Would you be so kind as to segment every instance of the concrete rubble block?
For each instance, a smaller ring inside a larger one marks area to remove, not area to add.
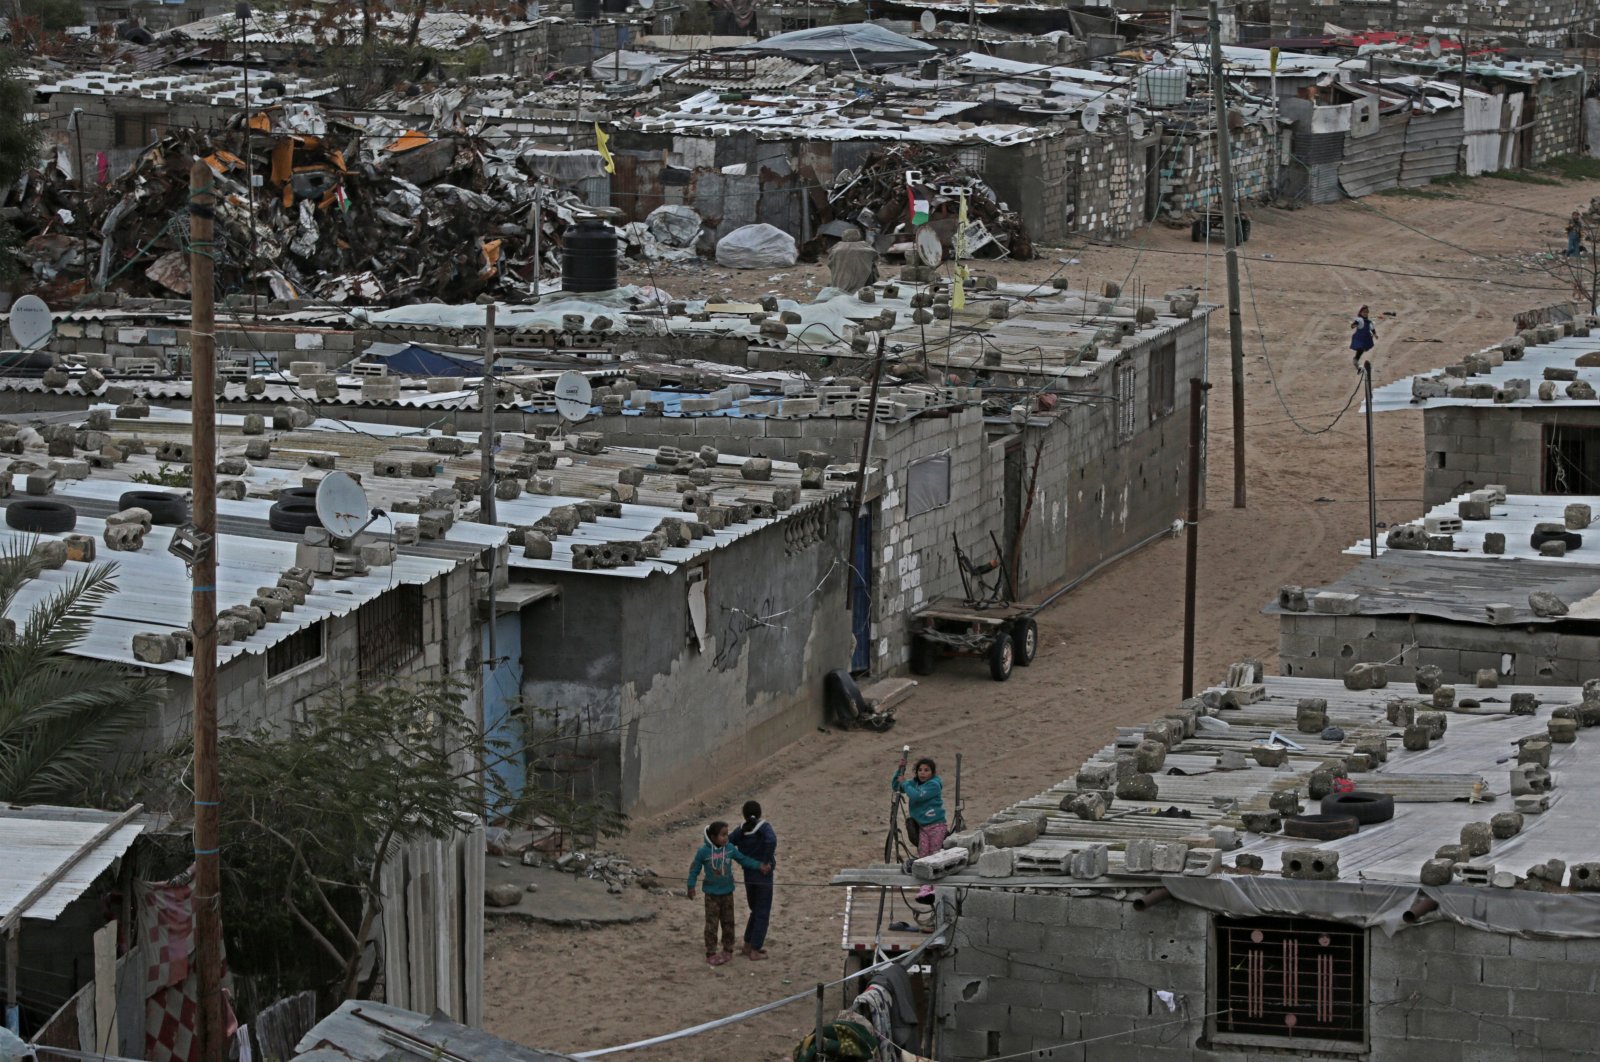
[[[281,616],[283,610],[281,602],[275,599],[257,596],[251,599],[250,606],[258,608],[262,611],[268,622],[276,622]]]
[[[1322,698],[1304,698],[1297,703],[1296,714],[1297,730],[1302,733],[1319,733],[1327,727],[1327,701]]]
[[[1102,819],[1109,808],[1111,802],[1107,794],[1097,791],[1075,793],[1063,798],[1061,804],[1062,810],[1067,811],[1084,820],[1095,821]]]
[[[1538,550],[1542,557],[1558,558],[1566,556],[1568,548],[1564,541],[1556,540],[1549,540],[1540,543]]]
[[[1119,799],[1130,800],[1150,801],[1158,799],[1159,789],[1151,774],[1135,773],[1119,780],[1116,790],[1116,795]]]
[[[458,455],[464,452],[467,448],[465,441],[455,436],[438,435],[429,437],[427,446],[428,452],[447,455]]]
[[[138,524],[113,525],[108,523],[103,534],[107,548],[116,552],[131,552],[141,550],[146,530]]]
[[[945,849],[914,860],[912,867],[913,877],[921,881],[934,881],[947,875],[966,865],[968,854],[964,849]]]
[[[87,461],[79,459],[58,459],[51,460],[49,467],[56,474],[60,480],[80,480],[90,477],[90,467]]]
[[[1482,550],[1485,555],[1503,555],[1505,551],[1505,534],[1500,532],[1489,532],[1485,534]]]
[[[1567,504],[1564,510],[1564,519],[1565,527],[1570,530],[1579,530],[1587,528],[1590,524],[1592,519],[1592,508],[1588,504],[1578,503]]]
[[[370,567],[379,567],[392,565],[395,561],[397,556],[397,550],[394,543],[385,541],[365,544],[360,547],[359,555],[362,561]]]
[[[1283,850],[1280,857],[1284,877],[1302,880],[1338,880],[1339,853],[1335,850],[1311,847],[1291,847]]]
[[[1502,626],[1515,622],[1516,612],[1514,605],[1503,603],[1494,603],[1485,606],[1485,618],[1488,624]]]
[[[1245,829],[1250,833],[1266,834],[1277,833],[1281,831],[1283,818],[1280,812],[1273,810],[1267,811],[1243,811],[1240,816]]]
[[[92,562],[95,558],[96,552],[96,542],[92,536],[77,534],[69,534],[63,539],[67,552],[67,561],[86,563]]]
[[[1081,880],[1093,880],[1103,877],[1108,873],[1109,865],[1108,847],[1103,844],[1096,844],[1071,854],[1069,872],[1073,878]]]
[[[247,460],[242,457],[227,457],[217,462],[216,469],[218,474],[228,476],[241,476],[248,474],[249,468]]]
[[[1149,873],[1153,871],[1155,842],[1148,839],[1131,839],[1127,841],[1123,869],[1129,873]]]
[[[741,467],[741,477],[748,481],[770,481],[772,477],[772,464],[771,459],[757,457],[746,460]]]
[[[1251,853],[1241,853],[1235,858],[1234,865],[1237,870],[1258,872],[1264,870],[1264,861],[1261,856]]]
[[[1116,764],[1090,761],[1081,766],[1075,778],[1076,788],[1081,791],[1090,790],[1109,791],[1115,787],[1118,777]]]
[[[1501,812],[1492,816],[1489,825],[1494,839],[1509,839],[1521,831],[1524,823],[1523,817],[1515,812]]]
[[[1354,615],[1358,613],[1360,604],[1359,594],[1354,594],[1329,591],[1321,591],[1314,595],[1312,602],[1313,610],[1319,614],[1336,615]]]
[[[1420,883],[1426,886],[1440,886],[1450,884],[1453,878],[1455,862],[1449,859],[1434,858],[1425,861],[1421,867],[1420,876]]]
[[[1429,748],[1431,741],[1431,727],[1423,725],[1413,725],[1405,728],[1402,741],[1404,749],[1411,751],[1423,751]]]
[[[412,460],[409,465],[409,475],[414,478],[434,478],[438,473],[438,466],[436,462],[431,460]]]
[[[1014,849],[1008,848],[1000,849],[984,849],[977,857],[977,870],[980,878],[1008,878],[1014,875],[1015,861]]]
[[[1032,843],[1039,835],[1038,825],[1036,821],[1024,819],[1013,819],[988,825],[982,828],[985,847],[1018,847]]]
[[[1464,521],[1477,521],[1488,520],[1492,518],[1492,507],[1489,502],[1471,499],[1464,499],[1458,503],[1458,514],[1460,519]]]
[[[1257,682],[1249,682],[1230,687],[1222,693],[1222,707],[1237,709],[1256,703],[1264,698],[1266,694],[1266,689],[1264,684]]]
[[[1475,679],[1475,685],[1481,689],[1497,688],[1499,675],[1497,670],[1490,668],[1485,668],[1476,670]]]
[[[253,413],[244,415],[241,431],[245,435],[260,435],[264,433],[266,428],[265,419],[262,415]]]
[[[1272,792],[1268,799],[1269,808],[1286,817],[1297,815],[1302,812],[1302,804],[1298,788],[1288,788]]]
[[[1525,738],[1520,741],[1517,756],[1517,764],[1535,764],[1546,770],[1549,766],[1552,747],[1550,741],[1542,736]]]
[[[1579,891],[1600,891],[1600,862],[1584,862],[1572,864],[1569,869],[1568,883],[1572,889]]]
[[[1184,863],[1181,870],[1182,875],[1193,877],[1207,877],[1219,872],[1222,865],[1222,850],[1215,847],[1186,847]]]
[[[433,540],[442,539],[454,523],[454,514],[450,510],[434,509],[420,513],[417,523],[420,538],[426,540]]]
[[[550,537],[539,531],[530,528],[525,531],[523,538],[523,552],[524,556],[531,559],[550,560],[553,556],[553,547]]]
[[[1432,740],[1437,741],[1443,739],[1448,728],[1448,715],[1441,711],[1417,712],[1416,719],[1417,724],[1429,727]]]
[[[176,640],[169,635],[164,633],[142,632],[132,636],[132,650],[135,658],[141,662],[151,664],[164,664],[178,659],[179,652]]]
[[[1524,815],[1530,815],[1541,814],[1548,810],[1548,796],[1541,794],[1525,794],[1514,797],[1514,807],[1517,812]]]
[[[1140,742],[1134,751],[1136,769],[1144,773],[1153,774],[1159,771],[1165,762],[1168,747],[1160,741],[1146,740]]]
[[[281,612],[292,612],[296,605],[304,603],[304,595],[286,587],[278,586],[258,588],[255,597],[270,599],[278,602]]]
[[[1447,710],[1455,706],[1456,692],[1454,685],[1443,684],[1435,688],[1432,694],[1431,703],[1434,708],[1440,710]]]
[[[60,475],[55,470],[30,472],[25,479],[25,491],[28,495],[41,496],[51,494]]]
[[[264,439],[253,439],[246,442],[245,449],[245,456],[246,460],[258,461],[266,459],[271,456],[271,441]]]
[[[1404,699],[1389,702],[1386,706],[1386,717],[1389,723],[1402,727],[1414,724],[1418,707],[1417,702]]]
[[[1547,769],[1536,763],[1517,763],[1510,768],[1509,781],[1510,791],[1513,796],[1536,795],[1549,792],[1552,787],[1552,778]]]
[[[966,830],[947,834],[942,848],[962,848],[968,851],[970,855],[969,863],[974,861],[979,853],[983,850],[983,843],[981,830]]]
[[[1460,845],[1466,849],[1469,856],[1474,858],[1489,853],[1492,843],[1493,833],[1489,822],[1472,822],[1462,826],[1460,832]]]
[[[1550,859],[1543,863],[1536,864],[1530,867],[1527,872],[1527,879],[1540,880],[1554,884],[1559,885],[1565,880],[1567,869],[1565,862],[1559,859]]]
[[[506,477],[498,480],[495,484],[495,498],[502,500],[514,500],[523,494],[523,482],[513,477]]]
[[[1443,675],[1442,669],[1435,665],[1422,665],[1417,668],[1415,674],[1415,682],[1418,692],[1425,693],[1431,693],[1441,684]]]
[[[1579,726],[1577,719],[1557,719],[1553,718],[1546,723],[1551,742],[1565,744],[1575,743]]]
[[[1249,753],[1258,765],[1271,768],[1276,768],[1288,763],[1288,749],[1280,746],[1254,746],[1249,749]]]
[[[1384,665],[1375,663],[1359,663],[1349,666],[1343,679],[1345,688],[1356,691],[1383,688],[1387,685],[1387,673]]]

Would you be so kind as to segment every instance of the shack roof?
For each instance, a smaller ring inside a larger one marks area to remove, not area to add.
[[[238,42],[253,44],[321,44],[358,43],[362,33],[359,15],[334,16],[330,23],[322,17],[305,18],[281,12],[257,10],[242,29],[236,15],[230,12],[201,19],[174,28],[170,33],[188,40]],[[502,19],[449,11],[427,11],[421,16],[416,41],[420,47],[447,50],[466,48],[479,41],[527,31],[562,20],[554,18]],[[375,20],[378,34],[405,39],[410,33],[410,16],[392,15]]]
[[[14,915],[27,894],[56,874],[84,848],[93,845],[49,890],[22,910],[22,918],[52,921],[91,886],[106,869],[131,846],[144,827],[140,821],[131,820],[95,844],[93,839],[120,817],[121,813],[90,809],[38,805],[23,807],[0,807],[0,889],[0,920]]]
[[[257,109],[271,106],[280,99],[316,99],[336,93],[340,87],[320,80],[254,68],[216,67],[198,72],[128,73],[108,71],[79,71],[63,77],[49,78],[36,85],[36,91],[42,95],[75,94],[202,104],[231,108],[242,107],[247,97]],[[275,82],[271,91],[267,90],[267,82]]]
[[[1293,913],[1396,927],[1419,890],[1421,866],[1442,846],[1460,843],[1462,827],[1512,809],[1508,773],[1520,737],[1543,734],[1555,708],[1582,700],[1580,688],[1518,685],[1473,692],[1481,707],[1450,711],[1444,736],[1422,751],[1405,751],[1387,713],[1392,702],[1416,700],[1416,692],[1391,687],[1354,692],[1339,681],[1269,677],[1260,684],[1207,690],[1200,729],[1173,744],[1154,780],[1158,796],[1148,800],[1118,797],[1103,819],[1089,821],[1061,809],[1080,789],[1076,775],[999,813],[994,820],[1043,817],[1044,835],[1015,851],[1018,869],[1011,877],[982,877],[968,866],[938,881],[951,886],[1115,889],[1162,884],[1178,899],[1234,913]],[[1441,903],[1449,917],[1503,931],[1600,937],[1600,894],[1551,895],[1515,888],[1486,888],[1465,882],[1522,872],[1554,858],[1570,864],[1600,858],[1600,838],[1591,825],[1600,811],[1600,773],[1593,771],[1593,742],[1553,744],[1549,768],[1556,781],[1544,813],[1526,815],[1515,837],[1495,841],[1489,854],[1470,858],[1456,884],[1420,890]],[[1241,812],[1269,810],[1272,795],[1292,790],[1305,795],[1312,772],[1382,745],[1386,760],[1351,776],[1361,791],[1394,797],[1395,817],[1336,840],[1314,841],[1245,832]],[[1285,849],[1310,846],[1338,853],[1338,881],[1287,880],[1280,876]],[[1131,841],[1180,842],[1187,846],[1186,872],[1129,871],[1126,850]],[[1327,702],[1327,723],[1343,732],[1336,741],[1296,730],[1298,704],[1313,697]],[[909,885],[914,881],[895,865],[840,871],[834,884]],[[1091,879],[1069,876],[1071,854],[1109,845],[1107,875]],[[1112,768],[1148,730],[1120,727],[1117,739],[1085,763]],[[1270,742],[1288,751],[1283,767],[1256,764],[1249,753]],[[1534,716],[1509,715],[1509,699],[1520,692],[1536,699]],[[1240,855],[1259,856],[1265,865],[1257,872],[1236,866]],[[1223,767],[1221,756],[1244,753],[1244,767]]]
[[[1509,340],[1480,352],[1475,365],[1470,357],[1459,365],[1403,378],[1374,390],[1372,407],[1375,412],[1456,406],[1560,409],[1570,407],[1594,407],[1600,399],[1568,395],[1570,381],[1584,381],[1591,389],[1600,388],[1600,337],[1572,335],[1524,346],[1521,340]],[[1539,397],[1540,384],[1548,380],[1554,382],[1553,398],[1547,402]],[[1525,393],[1512,380],[1527,384]],[[1517,353],[1515,357],[1507,357],[1506,347]]]
[[[451,1020],[439,1013],[431,1017],[380,1002],[348,1001],[310,1029],[295,1047],[295,1058],[309,1062],[393,1062],[397,1059],[413,1058],[429,1062],[444,1057],[472,1062],[570,1062],[571,1056],[532,1049]]]
[[[1543,556],[1530,542],[1539,523],[1564,523],[1568,506],[1589,506],[1591,513],[1600,514],[1600,497],[1577,495],[1510,495],[1492,504],[1490,519],[1462,521],[1462,529],[1451,534],[1450,551],[1421,551],[1391,550],[1381,538],[1377,546],[1380,556],[1404,553],[1456,559],[1465,564],[1502,569],[1511,573],[1531,572],[1540,567],[1600,566],[1600,537],[1594,528],[1577,528],[1577,533],[1586,543],[1559,557]],[[1424,517],[1457,519],[1461,502],[1473,497],[1469,492],[1433,507]],[[1484,551],[1485,537],[1492,532],[1504,535],[1503,553],[1493,554]],[[1369,556],[1369,539],[1362,539],[1345,550],[1345,554]],[[1424,519],[1412,522],[1424,525]]]

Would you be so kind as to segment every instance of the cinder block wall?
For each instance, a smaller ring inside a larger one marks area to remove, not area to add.
[[[1375,3],[1364,0],[1270,0],[1270,18],[1274,27],[1296,34],[1322,34],[1325,22],[1350,30],[1388,30],[1417,32],[1452,31],[1465,25],[1472,37],[1500,33],[1523,37],[1533,44],[1552,44],[1564,39],[1571,24],[1594,16],[1584,0],[1392,0]]]
[[[1214,128],[1198,133],[1171,132],[1162,137],[1160,161],[1160,210],[1167,217],[1180,217],[1188,213],[1220,209],[1220,161]],[[1267,201],[1277,185],[1276,140],[1264,125],[1246,125],[1230,132],[1234,181],[1239,199],[1245,203]]]
[[[1239,1062],[1274,1055],[1310,1057],[1285,1040],[1283,1050],[1212,1044],[1204,1017],[1219,1008],[1212,967],[1211,913],[1172,901],[1137,913],[1130,902],[1045,889],[1036,894],[969,888],[960,897],[952,950],[938,962],[938,1057],[947,1062],[974,1062],[1003,1055],[1098,1062],[1192,1060]],[[1357,1057],[1379,1062],[1456,1062],[1468,1059],[1544,1059],[1572,1062],[1591,1057],[1600,1038],[1600,1017],[1591,995],[1600,984],[1600,940],[1530,940],[1439,921],[1403,928],[1392,937],[1375,928],[1365,931],[1368,1043],[1365,1051],[1316,1057]],[[1175,1011],[1155,996],[1158,990],[1174,993]]]
[[[1502,484],[1513,494],[1541,494],[1543,461],[1543,424],[1548,422],[1600,427],[1600,410],[1484,406],[1442,406],[1424,410],[1423,502],[1430,507],[1488,484]]]
[[[1392,681],[1411,682],[1418,666],[1440,666],[1445,683],[1472,685],[1480,669],[1494,669],[1508,681],[1532,685],[1575,685],[1600,676],[1600,625],[1583,622],[1519,627],[1488,626],[1419,617],[1414,620],[1387,616],[1334,616],[1311,613],[1281,614],[1279,664],[1285,676],[1338,679],[1355,663],[1386,663]],[[1511,655],[1510,670],[1505,669],[1505,655]]]

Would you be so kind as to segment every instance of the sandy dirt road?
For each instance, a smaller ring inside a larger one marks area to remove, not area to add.
[[[1040,659],[999,685],[977,663],[950,662],[918,689],[889,735],[817,732],[739,775],[723,778],[699,801],[643,822],[608,847],[680,880],[707,819],[736,820],[743,799],[759,798],[782,841],[769,961],[707,968],[701,955],[699,901],[652,896],[659,917],[644,925],[592,931],[502,927],[488,937],[486,1025],[494,1033],[547,1050],[577,1051],[618,1044],[684,1027],[808,988],[841,973],[841,893],[826,884],[835,869],[881,858],[891,772],[902,742],[949,765],[962,752],[969,822],[1056,783],[1108,739],[1113,725],[1138,723],[1177,701],[1180,691],[1183,543],[1168,538],[1111,567],[1040,615]],[[1293,211],[1256,210],[1243,284],[1248,508],[1234,509],[1227,313],[1212,317],[1208,503],[1200,531],[1198,682],[1216,682],[1229,662],[1253,656],[1274,665],[1278,627],[1258,610],[1283,583],[1323,584],[1354,563],[1339,551],[1366,531],[1364,425],[1355,407],[1331,431],[1309,436],[1288,419],[1284,404],[1310,430],[1326,426],[1359,383],[1346,350],[1350,317],[1361,303],[1370,304],[1379,328],[1375,383],[1435,367],[1510,334],[1512,313],[1566,299],[1570,286],[1530,260],[1559,246],[1564,215],[1600,191],[1600,183],[1550,187],[1483,178],[1451,199],[1389,196]],[[999,269],[1006,280],[1037,280],[1062,266],[1079,286],[1132,276],[1154,293],[1205,282],[1207,302],[1225,301],[1221,255],[1208,259],[1183,231],[1158,226],[1138,231],[1123,247],[1079,246]],[[616,1057],[638,1059],[785,1059],[812,1019],[804,1003],[673,1045]],[[1421,415],[1400,413],[1377,417],[1379,521],[1409,520],[1421,512]],[[712,271],[662,272],[656,280],[677,297],[754,294],[776,287],[765,275],[719,278]],[[784,283],[821,274],[802,265]],[[1265,350],[1284,401],[1274,395]]]

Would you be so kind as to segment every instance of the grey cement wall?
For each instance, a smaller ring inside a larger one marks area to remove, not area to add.
[[[1366,930],[1368,1044],[1352,1052],[1298,1050],[1286,1039],[1282,1050],[1231,1045],[1215,1039],[1204,1017],[1219,1008],[1212,967],[1211,914],[1173,901],[1137,913],[1131,903],[1100,896],[1072,897],[1064,890],[1031,894],[969,888],[961,897],[953,950],[938,961],[938,1058],[953,1062],[1013,1055],[1085,1062],[1198,1059],[1208,1062],[1237,1062],[1269,1056],[1369,1059],[1373,1062],[1465,1062],[1534,1059],[1570,1062],[1591,1057],[1600,1038],[1600,1017],[1591,995],[1600,983],[1600,940],[1533,940],[1488,933],[1441,920],[1403,928],[1391,938],[1378,929]],[[1157,990],[1175,993],[1175,1013],[1154,996]]]
[[[823,678],[829,670],[849,666],[852,644],[847,598],[848,515],[823,502],[813,510],[761,529],[707,555],[702,564],[639,579],[568,572],[540,573],[563,588],[560,598],[524,610],[524,696],[532,705],[559,710],[569,738],[570,763],[583,772],[582,789],[612,799],[629,814],[659,810],[705,790],[719,776],[736,772],[789,743],[821,723]],[[688,605],[690,567],[706,572],[707,640],[696,645]]]
[[[1220,209],[1220,157],[1216,147],[1215,128],[1194,131],[1179,130],[1166,133],[1161,140],[1160,169],[1160,210],[1165,216],[1177,218],[1193,213]],[[1277,186],[1277,139],[1264,124],[1245,124],[1230,133],[1234,181],[1239,199],[1245,203],[1269,200]]]
[[[1430,408],[1424,411],[1423,500],[1429,508],[1459,494],[1490,484],[1503,484],[1511,494],[1542,494],[1543,468],[1543,424],[1567,424],[1584,427],[1600,427],[1600,408],[1564,408],[1554,404],[1547,408],[1452,406]]]
[[[328,616],[324,622],[324,652],[320,661],[268,678],[266,653],[244,653],[218,669],[217,690],[219,727],[241,731],[264,727],[277,731],[304,717],[305,710],[341,687],[352,689],[360,684],[361,656],[357,610],[343,616]],[[439,679],[449,672],[464,672],[477,657],[481,626],[476,616],[471,571],[464,565],[423,585],[422,653],[395,672],[394,679],[418,678]],[[193,681],[186,676],[166,674],[168,697],[149,724],[141,742],[147,747],[167,745],[191,732],[193,707]],[[476,675],[466,675],[473,683],[465,709],[470,716],[482,723],[481,683]]]
[[[1600,676],[1600,624],[1583,621],[1556,624],[1513,627],[1456,623],[1424,617],[1334,616],[1310,613],[1280,615],[1280,668],[1285,676],[1340,679],[1354,663],[1389,663],[1392,681],[1410,682],[1419,666],[1433,665],[1442,668],[1444,682],[1472,686],[1478,670],[1489,668],[1501,673],[1503,680],[1532,685],[1575,685]]]
[[[1270,17],[1273,27],[1289,31],[1288,35],[1322,35],[1324,23],[1332,23],[1347,30],[1388,30],[1417,32],[1450,31],[1466,26],[1472,38],[1498,33],[1527,39],[1536,44],[1554,44],[1566,38],[1571,26],[1595,19],[1592,6],[1580,0],[1380,0],[1270,0]]]

